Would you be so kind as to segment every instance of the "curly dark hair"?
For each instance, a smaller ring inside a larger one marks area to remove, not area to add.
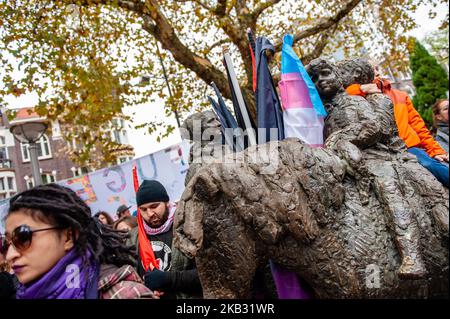
[[[115,229],[117,229],[118,225],[122,222],[126,223],[130,228],[134,228],[138,226],[137,218],[133,216],[122,216],[122,217],[115,221],[112,226]]]
[[[314,83],[314,78],[316,78],[322,69],[323,70],[324,68],[328,68],[332,70],[332,71],[336,76],[337,81],[341,82],[342,84],[342,80],[335,65],[332,63],[322,58],[319,58],[312,60],[309,64],[305,66],[305,68],[307,72],[313,81]]]
[[[75,192],[68,188],[57,184],[52,183],[38,186],[18,194],[11,198],[9,210],[7,216],[25,208],[24,212],[32,217],[59,227],[70,228],[74,236],[74,245],[76,250],[82,255],[90,248],[96,259],[101,264],[112,264],[119,267],[123,265],[134,265],[136,258],[132,247],[128,247],[124,245],[127,234],[114,230],[111,226],[101,224],[97,218],[91,216],[91,209],[87,205]]]
[[[353,58],[355,59],[344,60],[336,63],[336,69],[340,77],[343,84],[344,88],[346,88],[352,84],[366,84],[371,83],[374,79],[375,73],[374,68],[368,59],[362,58]]]
[[[305,68],[307,72],[311,77],[317,74],[322,69],[327,67],[331,69],[336,73],[336,69],[333,63],[330,62],[322,58],[316,58],[306,65]]]
[[[114,224],[114,220],[113,219],[110,215],[110,214],[104,211],[100,211],[98,212],[93,216],[98,219],[100,216],[104,216],[106,218],[107,222],[108,225],[112,226]]]

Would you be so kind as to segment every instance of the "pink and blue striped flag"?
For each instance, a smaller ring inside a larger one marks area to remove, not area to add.
[[[281,67],[281,80],[279,85],[283,111],[285,138],[292,137],[297,137],[307,144],[313,147],[323,147],[323,135],[324,119],[327,114],[314,84],[311,80],[299,58],[292,48],[293,40],[293,36],[289,34],[284,37],[283,41]]]

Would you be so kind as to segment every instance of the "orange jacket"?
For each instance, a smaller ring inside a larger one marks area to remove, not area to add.
[[[405,143],[408,148],[413,147],[418,147],[424,149],[430,157],[446,153],[433,138],[420,115],[415,109],[410,99],[406,93],[392,88],[390,82],[384,79],[382,80],[374,80],[374,82],[382,91],[386,95],[390,97],[394,105],[394,115],[398,129],[399,135]],[[361,86],[358,84],[351,84],[346,90],[349,95],[355,95],[363,96],[367,95],[361,90]]]

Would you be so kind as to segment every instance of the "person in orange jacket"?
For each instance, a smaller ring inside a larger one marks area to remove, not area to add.
[[[382,78],[377,65],[374,65],[375,77],[374,82],[367,84],[352,84],[345,89],[349,95],[357,95],[365,97],[369,94],[382,93],[388,96],[392,101],[394,105],[394,113],[399,135],[405,143],[410,153],[416,156],[419,163],[426,168],[444,185],[449,188],[449,155],[433,138],[420,115],[415,109],[411,100],[405,92],[391,88],[391,82]]]

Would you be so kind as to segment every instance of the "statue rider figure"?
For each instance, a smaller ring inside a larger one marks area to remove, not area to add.
[[[357,181],[357,188],[363,205],[368,203],[369,199],[368,195],[370,187],[373,187],[378,199],[382,204],[387,215],[401,259],[401,264],[398,270],[398,277],[405,279],[420,279],[426,275],[426,271],[419,242],[420,236],[418,225],[412,208],[404,197],[397,170],[398,161],[392,159],[405,156],[405,147],[398,140],[390,104],[381,97],[377,97],[371,102],[359,96],[350,96],[345,92],[342,78],[335,67],[323,59],[315,59],[307,66],[307,70],[321,97],[328,113],[325,123],[325,130],[326,146],[334,150],[348,163],[349,173],[353,175]],[[350,64],[341,64],[344,76],[352,76],[355,84],[357,77],[362,77],[361,81],[371,81],[375,75],[368,60],[359,59],[358,63]]]

